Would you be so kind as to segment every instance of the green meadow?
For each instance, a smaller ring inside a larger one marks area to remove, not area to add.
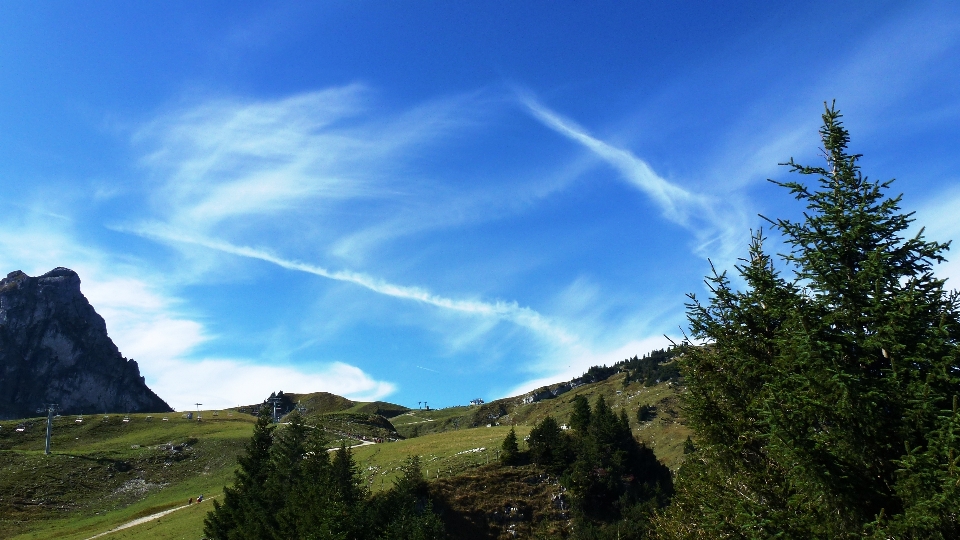
[[[253,416],[221,412],[216,418],[208,411],[203,422],[185,420],[178,414],[167,415],[168,421],[162,421],[163,415],[129,415],[129,422],[123,422],[124,415],[85,416],[80,424],[74,416],[58,418],[54,424],[51,455],[44,455],[45,418],[0,422],[0,535],[5,538],[40,539],[50,538],[83,539],[108,530],[131,520],[185,504],[189,499],[202,493],[208,497],[218,495],[224,485],[231,481],[236,458],[252,432]],[[184,520],[200,512],[183,510],[169,515],[171,520]],[[26,424],[23,432],[16,432],[18,424]],[[197,537],[198,528],[193,528],[190,537]]]
[[[0,538],[83,540],[139,518],[185,505],[189,499],[203,493],[208,500],[222,495],[222,486],[231,484],[237,457],[252,432],[254,416],[233,411],[202,411],[203,421],[184,419],[180,413],[129,416],[129,422],[123,422],[124,415],[87,415],[80,424],[73,415],[55,419],[51,455],[44,455],[45,418],[0,422]],[[375,435],[389,431],[390,425],[407,438],[394,442],[353,447],[353,455],[367,488],[376,492],[390,487],[407,458],[420,456],[425,475],[432,481],[449,481],[463,475],[495,475],[498,452],[506,433],[514,426],[521,442],[535,424],[550,414],[563,424],[569,417],[574,396],[584,394],[592,404],[601,394],[615,412],[625,408],[636,436],[654,449],[662,462],[675,469],[683,461],[682,445],[690,432],[682,421],[676,399],[683,388],[667,383],[646,387],[636,381],[624,386],[622,373],[603,381],[582,386],[555,398],[525,405],[520,397],[502,399],[476,407],[453,407],[435,410],[409,409],[385,403],[357,403],[327,394],[303,394],[307,418],[357,434]],[[202,537],[203,519],[212,503],[206,502],[174,511],[158,519],[110,533],[101,538],[196,539]],[[657,415],[651,422],[637,422],[636,411],[643,404],[655,406]],[[357,441],[330,436],[331,446]],[[15,432],[21,422],[26,430]]]

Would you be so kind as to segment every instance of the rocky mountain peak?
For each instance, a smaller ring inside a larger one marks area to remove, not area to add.
[[[45,403],[58,403],[64,412],[69,414],[106,412],[152,412],[171,411],[170,407],[147,387],[135,360],[125,359],[108,335],[105,322],[83,295],[80,289],[81,280],[77,273],[67,268],[59,267],[38,277],[32,277],[19,270],[10,273],[0,281],[0,418],[15,418],[35,415],[35,410]]]

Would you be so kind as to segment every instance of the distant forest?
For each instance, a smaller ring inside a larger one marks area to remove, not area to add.
[[[619,363],[614,366],[628,373],[624,380],[624,386],[634,381],[642,382],[646,386],[652,386],[659,383],[674,380],[679,380],[681,376],[680,372],[679,363],[674,361],[680,352],[681,348],[672,348],[655,350],[641,358],[636,356]]]

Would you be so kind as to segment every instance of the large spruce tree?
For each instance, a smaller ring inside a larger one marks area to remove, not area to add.
[[[802,221],[772,220],[790,250],[777,261],[764,251],[762,234],[754,235],[747,258],[736,268],[746,287],[735,291],[725,273],[715,273],[707,281],[712,294],[705,304],[691,294],[688,309],[691,333],[700,346],[686,345],[682,358],[687,416],[695,431],[696,448],[680,471],[675,501],[657,523],[664,538],[855,538],[960,538],[960,438],[957,397],[960,392],[960,317],[957,293],[946,292],[944,282],[933,275],[931,265],[942,260],[948,245],[923,240],[922,233],[907,237],[912,215],[900,210],[900,198],[886,195],[891,181],[875,182],[862,175],[839,112],[831,105],[824,110],[821,136],[826,167],[810,167],[788,162],[791,172],[817,179],[813,188],[799,182],[775,182],[807,205]]]
[[[204,523],[204,533],[206,537],[219,540],[234,539],[254,539],[267,538],[270,531],[276,529],[275,516],[269,494],[265,488],[265,484],[273,475],[271,456],[273,444],[273,431],[272,418],[267,407],[262,405],[251,438],[246,447],[246,451],[239,457],[233,487],[224,487],[224,498],[222,506],[217,500],[213,500],[213,509],[206,517]]]

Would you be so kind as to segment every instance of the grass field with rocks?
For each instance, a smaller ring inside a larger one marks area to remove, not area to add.
[[[51,456],[44,455],[45,418],[0,422],[0,538],[83,540],[132,520],[184,505],[191,498],[203,493],[207,499],[221,496],[223,486],[232,483],[236,459],[251,435],[255,417],[234,411],[203,411],[203,422],[183,418],[181,414],[133,414],[126,423],[123,415],[87,415],[80,424],[73,415],[55,419]],[[675,470],[683,460],[682,446],[690,431],[683,423],[677,399],[683,388],[668,382],[648,387],[636,382],[624,385],[622,373],[601,382],[584,385],[551,399],[524,404],[521,396],[475,406],[433,410],[409,409],[385,403],[358,403],[319,394],[304,394],[307,420],[325,418],[324,424],[369,435],[387,434],[391,425],[405,440],[355,447],[352,452],[366,486],[374,492],[390,487],[406,459],[419,455],[426,477],[459,505],[469,505],[475,499],[462,494],[499,486],[527,485],[512,476],[535,475],[532,471],[505,472],[495,465],[502,440],[512,426],[522,441],[536,423],[549,415],[566,424],[576,395],[583,394],[592,404],[600,394],[616,412],[625,407],[635,435],[655,450],[660,460]],[[210,507],[209,502],[183,508],[155,520],[108,534],[102,538],[200,539],[204,516]],[[656,416],[649,422],[637,422],[636,411],[643,404],[655,406]],[[355,443],[354,439],[328,435],[331,445]],[[477,514],[496,512],[492,507]],[[548,507],[537,511],[546,516]],[[490,500],[499,500],[491,490]],[[555,489],[544,483],[543,490]],[[23,423],[24,432],[15,431]]]

